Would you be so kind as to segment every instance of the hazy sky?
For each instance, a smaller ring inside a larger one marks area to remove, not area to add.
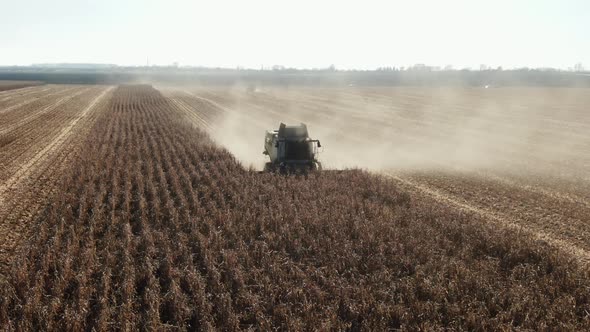
[[[406,66],[417,63],[479,68],[479,64],[508,67],[571,67],[579,61],[590,67],[590,0],[519,0],[373,1],[369,0],[355,1],[300,0],[294,1],[264,0],[233,1],[145,0],[0,0],[0,65],[22,65],[51,62],[113,63],[123,65],[144,65],[149,57],[150,64],[172,64],[234,67],[238,66],[258,68],[278,64],[290,67],[325,67],[335,63],[337,68],[373,68],[383,66]]]

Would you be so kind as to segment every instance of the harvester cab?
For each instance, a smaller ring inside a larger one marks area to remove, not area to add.
[[[265,170],[278,170],[282,171],[293,170],[321,170],[321,164],[317,159],[318,149],[321,145],[319,140],[315,140],[310,138],[308,133],[307,126],[303,124],[292,126],[288,126],[281,122],[278,130],[267,131],[265,137],[265,141],[264,145],[265,149],[263,153],[270,157],[270,162],[266,163]]]

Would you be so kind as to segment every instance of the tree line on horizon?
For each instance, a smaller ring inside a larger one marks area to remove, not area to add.
[[[489,87],[510,86],[539,86],[590,87],[590,73],[582,71],[583,66],[577,66],[578,71],[566,71],[548,68],[533,69],[529,68],[512,69],[492,68],[481,64],[479,70],[463,69],[457,70],[449,67],[441,68],[418,64],[410,67],[384,67],[373,70],[339,70],[332,66],[322,69],[298,69],[275,66],[271,69],[215,68],[141,67],[95,67],[91,68],[55,67],[0,67],[0,80],[17,80],[40,81],[48,83],[97,84],[116,84],[140,82],[182,84],[214,84],[295,85],[360,86],[376,85],[381,86],[481,86]]]

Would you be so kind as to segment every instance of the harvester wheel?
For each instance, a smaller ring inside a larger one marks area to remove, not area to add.
[[[319,162],[315,162],[314,165],[314,170],[321,171],[322,169],[322,164]]]

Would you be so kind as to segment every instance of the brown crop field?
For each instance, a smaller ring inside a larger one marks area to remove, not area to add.
[[[4,80],[0,80],[0,92],[9,90],[20,89],[28,87],[32,87],[37,86],[42,84],[42,82],[34,81],[16,81]],[[4,94],[0,94],[0,99],[3,95]]]
[[[249,143],[261,140],[261,131],[275,127],[281,121],[306,123],[326,147],[322,162],[331,168],[359,167],[384,174],[394,180],[397,186],[421,196],[427,196],[459,209],[485,216],[491,222],[512,226],[572,253],[581,261],[590,262],[590,121],[586,106],[590,103],[589,89],[547,88],[339,88],[259,88],[255,91],[239,87],[207,88],[164,89],[165,94],[190,114],[190,110],[200,110],[202,119],[194,123],[206,121],[214,140],[225,146],[245,164],[261,168],[264,161],[259,145]]]
[[[590,324],[590,117],[586,110],[590,97],[586,89],[500,88],[496,89],[372,88],[199,87],[154,89],[150,86],[45,85],[26,89],[22,94],[0,94],[0,328],[4,330],[364,330],[586,330]],[[260,172],[264,129],[276,128],[280,122],[307,122],[312,136],[323,141],[323,165],[344,171],[285,175]]]

